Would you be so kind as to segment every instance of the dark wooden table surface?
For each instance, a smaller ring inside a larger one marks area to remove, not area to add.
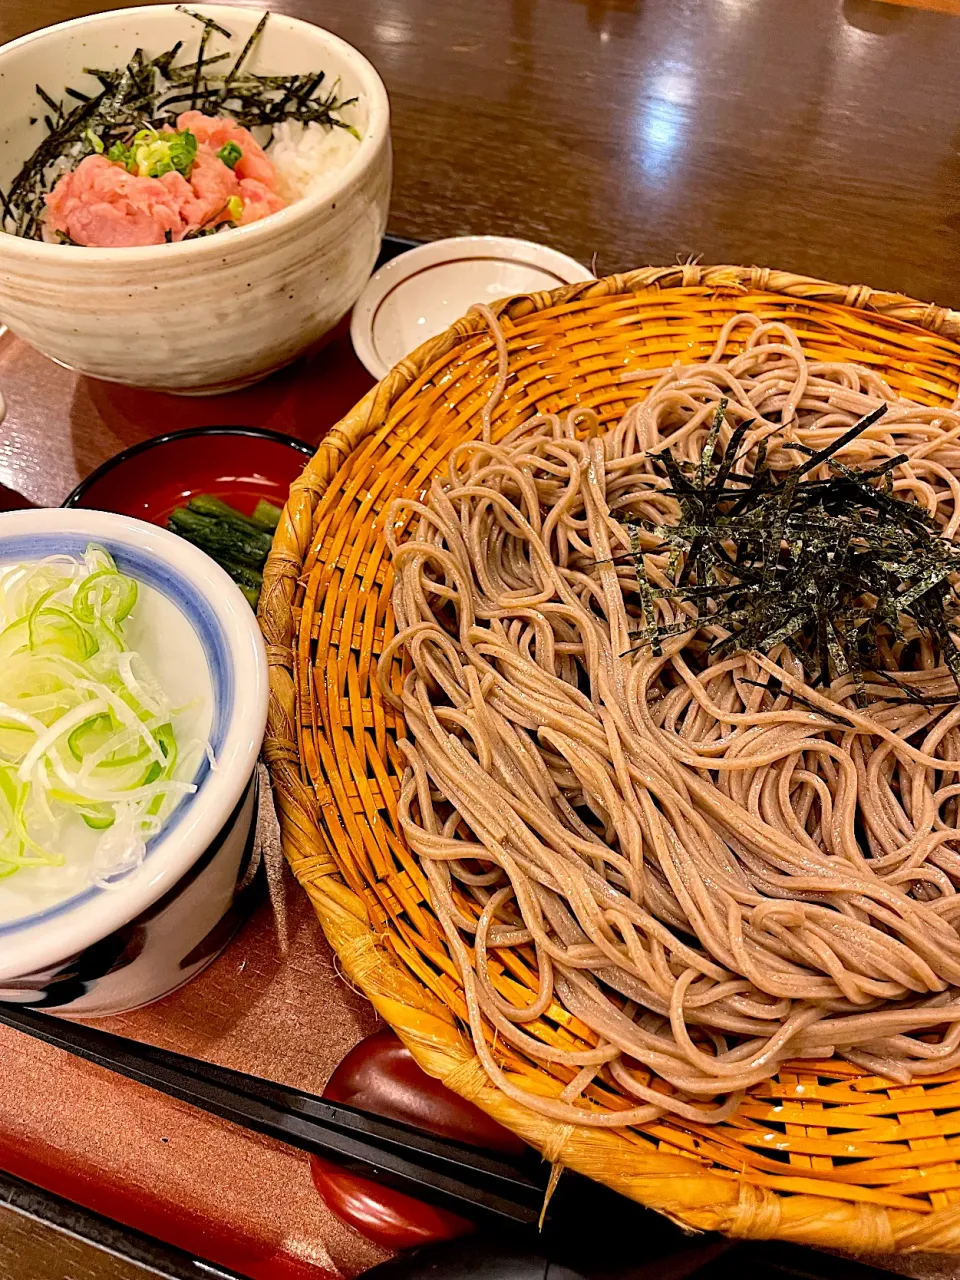
[[[271,6],[329,27],[367,53],[383,75],[393,102],[396,175],[390,230],[418,240],[471,232],[506,232],[545,241],[607,272],[698,255],[705,261],[771,265],[841,281],[859,281],[960,308],[960,0],[491,0],[279,0]],[[10,1170],[35,1182],[56,1167],[61,1191],[98,1208],[111,1187],[113,1215],[142,1226],[147,1204],[158,1235],[177,1236],[209,1257],[237,1261],[205,1240],[244,1229],[277,1259],[271,1274],[349,1273],[370,1264],[377,1252],[333,1231],[310,1192],[304,1166],[265,1144],[239,1159],[242,1138],[198,1117],[174,1116],[143,1091],[4,1036],[0,1048],[0,1078],[15,1082],[0,1113],[0,1148],[19,1153]],[[214,421],[268,425],[314,442],[370,385],[344,338],[250,392],[201,402],[146,395],[77,377],[0,336],[0,386],[10,409],[0,431],[0,479],[39,503],[59,503],[78,479],[118,449],[166,429]],[[270,970],[269,928],[248,930],[201,982],[164,1005],[128,1019],[127,1032],[318,1088],[340,1052],[367,1029],[361,1004],[351,1010],[301,904],[294,962]],[[211,990],[244,1006],[250,984],[236,977],[249,952],[267,957],[249,1035],[232,1024],[206,1040],[195,1040]],[[104,8],[104,0],[0,0],[0,43],[45,24]],[[215,1170],[240,1168],[258,1185],[287,1186],[259,1228],[235,1174],[227,1214]],[[0,1275],[56,1275],[39,1260],[15,1260],[27,1246],[0,1224]],[[122,1113],[137,1116],[140,1147],[121,1144]],[[177,1146],[158,1134],[171,1122],[184,1140]],[[333,1036],[324,1008],[341,1010]],[[261,1061],[265,1042],[275,1046],[276,1062]],[[287,1043],[280,1030],[290,1022],[299,1033]],[[34,1078],[46,1085],[32,1096],[24,1083]]]
[[[273,6],[328,26],[367,53],[382,73],[393,101],[396,178],[390,230],[424,239],[469,232],[507,232],[544,240],[605,272],[685,258],[776,266],[846,282],[863,282],[960,308],[960,0],[468,0],[280,0]],[[148,403],[8,349],[0,350],[0,378],[12,410],[0,435],[0,478],[39,502],[58,502],[81,475],[125,444],[172,423],[199,421],[270,422],[314,441],[349,404],[304,396],[296,370],[248,397],[233,396],[201,407],[156,396]],[[0,40],[101,7],[104,0],[2,0]]]
[[[418,239],[470,232],[508,232],[547,241],[606,272],[697,255],[704,260],[776,266],[847,282],[863,282],[960,308],[960,0],[604,0],[280,0],[273,6],[328,26],[367,53],[383,74],[393,103],[396,177],[390,230]],[[347,405],[302,403],[289,377],[247,401],[235,396],[202,410],[157,398],[147,409],[128,395],[3,351],[0,372],[12,410],[0,440],[0,478],[39,501],[58,501],[83,473],[127,442],[173,420],[269,421],[314,440]],[[104,0],[2,0],[0,40],[101,7]]]

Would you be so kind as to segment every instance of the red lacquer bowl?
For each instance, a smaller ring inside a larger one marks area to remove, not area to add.
[[[63,506],[107,510],[163,525],[173,509],[200,493],[216,495],[248,515],[261,497],[281,507],[285,503],[291,482],[299,476],[315,448],[294,438],[263,429],[225,426],[194,428],[160,436],[131,447],[114,456],[83,480],[68,496]]]

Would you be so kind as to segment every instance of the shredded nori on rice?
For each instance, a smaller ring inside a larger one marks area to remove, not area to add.
[[[937,523],[916,504],[893,496],[892,472],[908,458],[901,453],[870,469],[851,468],[833,456],[885,414],[885,404],[870,412],[819,452],[788,440],[762,441],[756,451],[751,475],[733,472],[750,421],[739,423],[722,452],[718,445],[727,402],[722,400],[697,465],[680,462],[667,449],[648,456],[671,486],[661,491],[676,501],[680,516],[674,524],[627,521],[643,626],[635,638],[659,655],[666,640],[702,627],[712,630],[711,655],[741,651],[767,653],[783,643],[800,659],[812,687],[828,687],[836,679],[851,675],[859,705],[867,703],[867,679],[895,687],[905,699],[925,704],[955,702],[960,691],[960,653],[954,636],[960,632],[960,547],[944,539]],[[925,637],[952,675],[957,691],[947,698],[926,698],[895,676],[890,651]],[[772,445],[807,456],[777,478],[766,461]],[[657,620],[656,599],[682,601],[687,607],[684,619],[666,624]],[[666,552],[668,587],[648,574],[645,556]],[[641,530],[658,538],[658,546],[641,550]],[[821,479],[804,479],[825,465],[831,474]]]
[[[100,81],[101,92],[93,96],[68,86],[59,102],[38,84],[37,95],[48,110],[43,116],[49,132],[4,192],[0,188],[0,228],[26,238],[41,239],[44,198],[63,172],[73,169],[85,156],[109,150],[116,142],[126,147],[138,130],[175,126],[176,117],[189,107],[210,115],[226,114],[248,129],[270,129],[287,120],[345,129],[356,135],[356,130],[338,114],[357,100],[338,98],[338,83],[327,93],[320,92],[326,75],[321,71],[285,76],[258,75],[243,69],[267,24],[269,13],[265,13],[235,60],[228,51],[206,56],[208,42],[217,37],[232,39],[232,33],[211,18],[178,6],[183,15],[203,25],[195,59],[177,64],[184,42],[149,60],[138,47],[124,68],[84,68],[85,73]],[[209,231],[225,229],[234,223],[222,223]]]

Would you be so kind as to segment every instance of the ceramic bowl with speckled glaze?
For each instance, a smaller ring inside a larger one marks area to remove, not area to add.
[[[210,394],[250,384],[287,363],[331,330],[356,301],[375,263],[385,225],[391,185],[389,106],[383,83],[371,64],[348,43],[312,24],[274,12],[253,52],[249,69],[261,74],[293,74],[321,70],[342,97],[357,97],[355,120],[363,139],[348,163],[320,189],[259,222],[176,244],[105,249],[46,243],[0,232],[0,321],[45,355],[81,373],[128,385],[189,394]],[[5,189],[46,133],[36,83],[58,98],[69,87],[97,93],[101,85],[83,67],[123,67],[139,46],[151,57],[196,36],[197,23],[171,4],[100,13],[40,30],[0,47],[0,188]],[[230,50],[239,54],[262,14],[256,8],[196,6],[231,31]]]

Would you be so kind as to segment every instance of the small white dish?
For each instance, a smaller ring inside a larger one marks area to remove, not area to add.
[[[573,258],[532,241],[498,236],[463,236],[425,243],[391,260],[372,276],[352,311],[351,338],[358,358],[377,380],[422,343],[436,336],[479,302],[492,303],[504,297],[553,289],[565,284],[593,279],[591,272]]]

